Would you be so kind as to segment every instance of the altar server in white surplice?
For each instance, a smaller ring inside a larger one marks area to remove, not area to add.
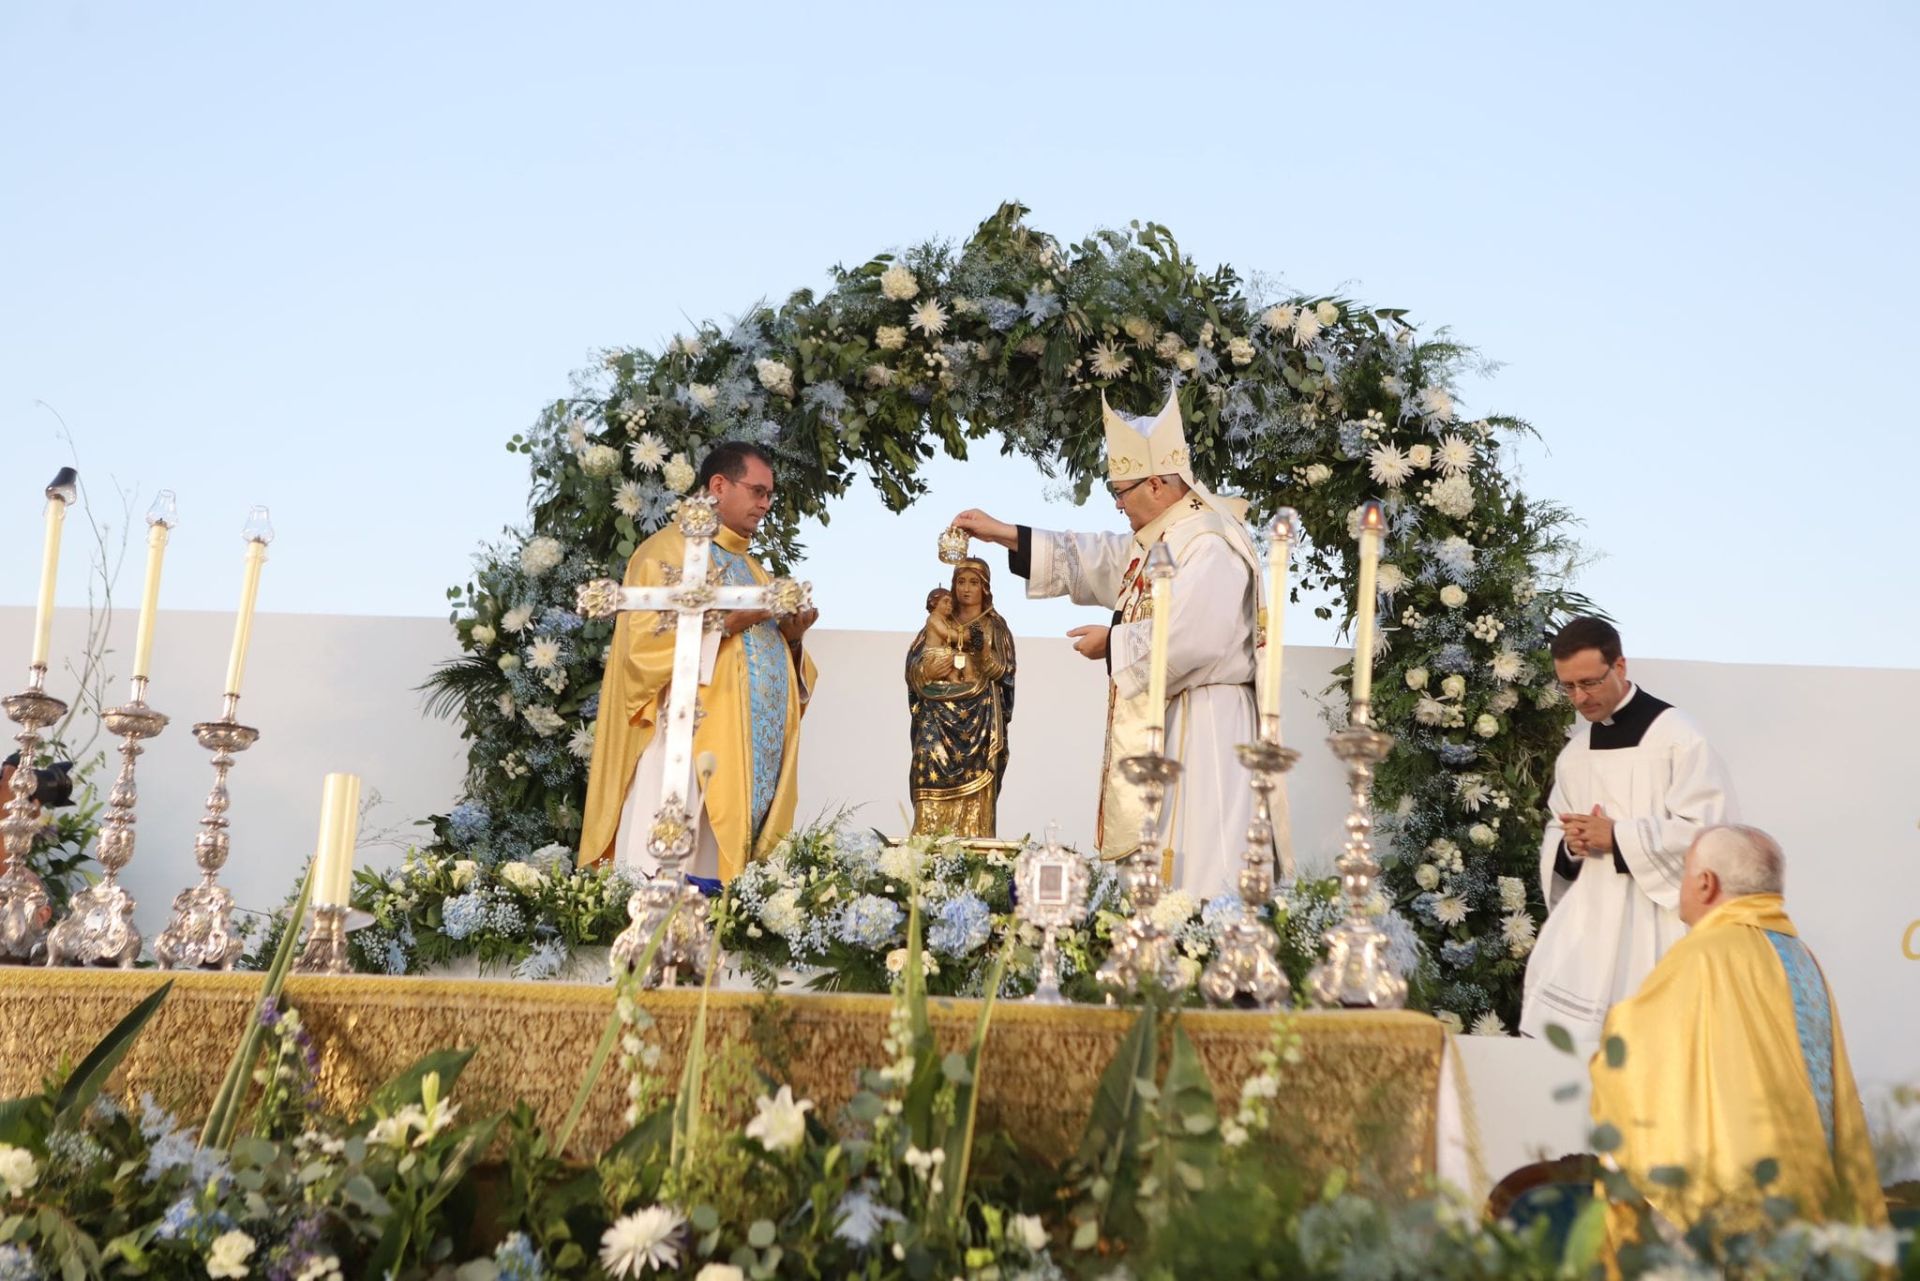
[[[1564,626],[1550,644],[1556,677],[1582,718],[1557,762],[1540,856],[1541,885],[1549,911],[1526,972],[1520,1031],[1539,1038],[1557,1023],[1588,1047],[1597,1045],[1608,1009],[1631,995],[1685,930],[1677,911],[1686,851],[1703,829],[1739,821],[1727,770],[1691,718],[1629,682],[1618,631],[1600,618],[1576,618]]]
[[[1176,394],[1153,418],[1134,418],[1103,407],[1112,499],[1131,525],[1131,534],[1050,532],[1006,524],[978,510],[963,511],[953,523],[973,536],[1009,548],[1011,572],[1027,579],[1029,598],[1070,597],[1075,603],[1111,609],[1111,623],[1070,630],[1079,654],[1108,663],[1108,721],[1096,837],[1101,851],[1109,860],[1127,856],[1138,844],[1141,809],[1137,791],[1119,775],[1118,761],[1144,751],[1154,709],[1148,705],[1152,600],[1144,563],[1155,543],[1166,543],[1178,567],[1172,586],[1165,707],[1166,753],[1185,768],[1168,806],[1171,884],[1204,898],[1233,889],[1240,871],[1252,799],[1234,747],[1256,737],[1255,676],[1261,582],[1257,552],[1244,520],[1244,502],[1213,496],[1193,475]],[[1289,840],[1284,785],[1273,800],[1277,841]]]

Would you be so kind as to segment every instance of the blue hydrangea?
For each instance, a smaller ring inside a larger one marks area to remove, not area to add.
[[[445,900],[442,910],[442,931],[451,939],[460,940],[466,938],[486,925],[488,906],[485,895],[479,891],[471,891]]]
[[[891,941],[903,918],[902,908],[890,900],[876,895],[863,895],[849,903],[839,916],[837,930],[842,941],[853,946],[869,949],[876,949]]]
[[[0,1281],[42,1281],[44,1274],[33,1251],[28,1247],[6,1244],[0,1246]]]
[[[1412,902],[1412,908],[1419,914],[1431,922],[1438,923],[1435,908],[1440,896],[1436,892],[1428,891],[1417,895]]]
[[[487,807],[479,802],[467,801],[455,806],[448,817],[448,838],[457,846],[465,846],[484,836],[491,827],[491,816]]]
[[[1402,975],[1412,975],[1418,968],[1425,953],[1425,949],[1413,924],[1396,911],[1389,910],[1377,923],[1387,937],[1387,958]]]
[[[870,1249],[889,1222],[903,1222],[904,1218],[899,1212],[875,1200],[864,1187],[847,1192],[835,1208],[834,1235],[860,1249]]]
[[[1456,969],[1464,969],[1471,965],[1478,952],[1478,941],[1471,939],[1462,941],[1449,939],[1441,944],[1441,960],[1446,966]]]
[[[1201,909],[1201,923],[1209,932],[1217,932],[1221,925],[1239,919],[1243,911],[1241,899],[1234,893],[1222,893],[1207,901]]]
[[[1451,674],[1464,674],[1470,671],[1473,665],[1471,656],[1464,645],[1455,642],[1444,645],[1437,650],[1430,661],[1430,666],[1439,672]]]
[[[1340,424],[1338,434],[1339,450],[1342,457],[1350,459],[1357,459],[1368,454],[1368,445],[1364,434],[1365,425],[1362,421],[1350,420]]]
[[[580,715],[584,721],[592,721],[597,718],[600,702],[600,694],[597,690],[581,704]]]
[[[1026,310],[1019,304],[1003,297],[991,296],[980,300],[981,312],[990,328],[998,332],[1006,332],[1018,324]]]
[[[582,618],[577,614],[562,607],[556,606],[547,609],[541,616],[538,626],[539,630],[551,636],[570,635],[578,631],[583,624]]]
[[[496,1249],[492,1260],[499,1271],[499,1281],[543,1281],[546,1274],[541,1254],[525,1233],[516,1231],[503,1240]]]
[[[1442,743],[1435,749],[1443,764],[1458,767],[1470,764],[1478,757],[1478,748],[1470,744]]]
[[[971,953],[986,943],[991,933],[990,914],[987,904],[975,895],[967,893],[947,900],[941,905],[927,935],[929,946],[938,954],[957,957]]]

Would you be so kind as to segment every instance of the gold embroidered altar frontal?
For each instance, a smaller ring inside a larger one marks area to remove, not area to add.
[[[299,1009],[319,1052],[319,1091],[330,1108],[349,1112],[383,1081],[429,1050],[477,1047],[456,1094],[470,1114],[526,1100],[549,1127],[563,1119],[611,1013],[615,993],[608,986],[451,979],[294,976],[287,983],[286,1000]],[[1434,1170],[1436,1100],[1445,1034],[1430,1016],[1399,1011],[1319,1011],[1294,1014],[1304,1058],[1286,1071],[1275,1109],[1282,1127],[1329,1168],[1356,1166],[1364,1155],[1414,1184]],[[995,1005],[985,1056],[980,1122],[1045,1159],[1060,1160],[1076,1147],[1098,1079],[1136,1016],[1130,1011],[1083,1006],[1049,1007],[1002,1001]],[[168,978],[158,972],[10,968],[0,972],[0,1098],[30,1093],[60,1060],[76,1061],[140,1000]],[[257,999],[261,975],[184,973],[120,1070],[113,1087],[127,1095],[145,1091],[186,1117],[204,1115]],[[854,1094],[859,1069],[882,1066],[890,1001],[885,996],[784,995],[777,1002],[794,1055],[787,1068],[797,1096],[812,1098],[829,1117]],[[1210,1073],[1223,1109],[1236,1108],[1239,1089],[1271,1038],[1271,1017],[1254,1013],[1190,1011],[1179,1016]],[[675,1082],[699,1002],[697,990],[644,993],[664,1056],[659,1071]],[[620,1135],[626,1095],[615,1059],[596,1088],[574,1146],[594,1153]],[[710,1047],[743,1040],[768,997],[716,990],[708,1012]],[[978,1018],[978,1001],[933,1000],[930,1016],[944,1045],[962,1049]]]

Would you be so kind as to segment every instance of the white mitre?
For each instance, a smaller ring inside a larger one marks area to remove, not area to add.
[[[1111,482],[1132,482],[1155,476],[1178,475],[1202,502],[1236,525],[1245,523],[1247,500],[1214,495],[1196,479],[1185,437],[1176,388],[1172,388],[1164,408],[1152,418],[1130,416],[1111,410],[1102,391],[1102,409]]]

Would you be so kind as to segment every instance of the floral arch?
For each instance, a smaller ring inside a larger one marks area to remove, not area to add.
[[[1376,785],[1387,889],[1423,944],[1413,999],[1468,1024],[1511,1021],[1541,905],[1534,866],[1546,791],[1570,713],[1551,681],[1544,643],[1556,618],[1586,604],[1565,587],[1568,513],[1524,496],[1502,468],[1501,439],[1531,429],[1513,417],[1460,418],[1452,386],[1474,356],[1444,336],[1422,337],[1401,312],[1334,297],[1258,296],[1230,266],[1202,273],[1163,226],[1139,222],[1067,245],[1026,225],[1024,207],[1005,204],[960,247],[937,241],[832,272],[832,286],[675,339],[663,352],[615,348],[508,446],[530,459],[531,524],[482,551],[473,580],[448,592],[466,654],[430,679],[431,707],[462,719],[472,743],[465,797],[436,827],[444,844],[479,862],[501,862],[576,840],[608,624],[583,623],[571,606],[579,582],[619,571],[637,543],[661,523],[705,448],[721,439],[752,439],[776,455],[782,485],[760,541],[767,560],[784,568],[798,554],[801,528],[864,475],[896,512],[925,491],[919,465],[938,448],[957,458],[988,437],[1086,494],[1103,473],[1100,393],[1124,410],[1151,412],[1175,376],[1197,472],[1206,483],[1249,498],[1257,522],[1287,504],[1304,518],[1303,585],[1349,590],[1357,569],[1349,517],[1370,496],[1385,500],[1391,524],[1380,577],[1384,631],[1376,678],[1376,717],[1398,742]]]

